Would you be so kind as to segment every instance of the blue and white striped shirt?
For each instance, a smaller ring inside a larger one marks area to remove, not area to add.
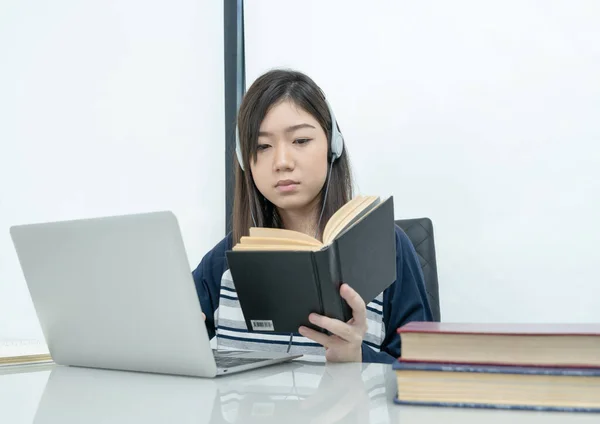
[[[397,280],[367,305],[367,320],[368,328],[363,340],[363,362],[380,362],[391,363],[401,355],[400,339],[396,329],[411,321],[430,321],[432,317],[426,295],[421,268],[412,243],[400,228],[396,227]],[[194,271],[193,275],[202,309],[206,316],[206,325],[214,347],[221,349],[236,349],[286,352],[290,341],[290,334],[276,334],[248,332],[232,278],[226,262],[226,251],[231,249],[233,239],[230,234],[206,255]],[[304,355],[303,360],[324,361],[325,349],[320,345],[296,333],[292,338],[290,353],[300,353]]]

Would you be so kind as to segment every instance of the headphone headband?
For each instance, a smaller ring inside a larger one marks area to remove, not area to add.
[[[344,141],[343,136],[338,128],[337,121],[334,114],[333,110],[327,99],[325,99],[329,112],[332,124],[331,133],[331,161],[333,162],[341,157],[343,151],[344,145]],[[239,136],[239,129],[236,124],[236,152],[238,163],[242,170],[245,171],[243,161],[243,156],[241,150],[241,146]]]

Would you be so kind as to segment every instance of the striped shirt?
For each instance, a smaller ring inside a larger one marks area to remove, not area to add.
[[[264,333],[256,333],[248,331],[232,278],[226,260],[226,252],[232,248],[232,238],[230,234],[208,252],[193,272],[193,276],[202,310],[206,315],[206,326],[214,348],[286,352],[290,345],[290,353],[302,353],[305,360],[324,361],[325,350],[322,346],[298,334]],[[396,329],[411,321],[430,321],[432,317],[427,298],[420,264],[412,243],[400,228],[396,227],[396,246],[397,280],[375,298],[367,304],[367,319],[368,329],[363,339],[362,350],[363,362],[376,362],[391,363],[401,355],[400,338]]]

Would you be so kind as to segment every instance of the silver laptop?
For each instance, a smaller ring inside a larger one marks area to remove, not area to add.
[[[53,360],[60,365],[65,365],[206,377],[228,374],[283,362],[302,356],[282,353],[238,351],[214,351],[211,346],[177,220],[170,211],[15,226],[9,229],[36,312]]]

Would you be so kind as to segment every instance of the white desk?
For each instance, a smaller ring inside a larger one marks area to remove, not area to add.
[[[206,379],[53,366],[9,372],[0,371],[0,423],[7,424],[33,423],[39,424],[150,423],[284,423],[400,423],[404,424],[453,423],[517,424],[522,423],[600,423],[600,414],[578,414],[412,407],[395,405],[392,400],[396,392],[395,376],[389,365],[363,364],[314,365],[295,362],[213,379]]]

